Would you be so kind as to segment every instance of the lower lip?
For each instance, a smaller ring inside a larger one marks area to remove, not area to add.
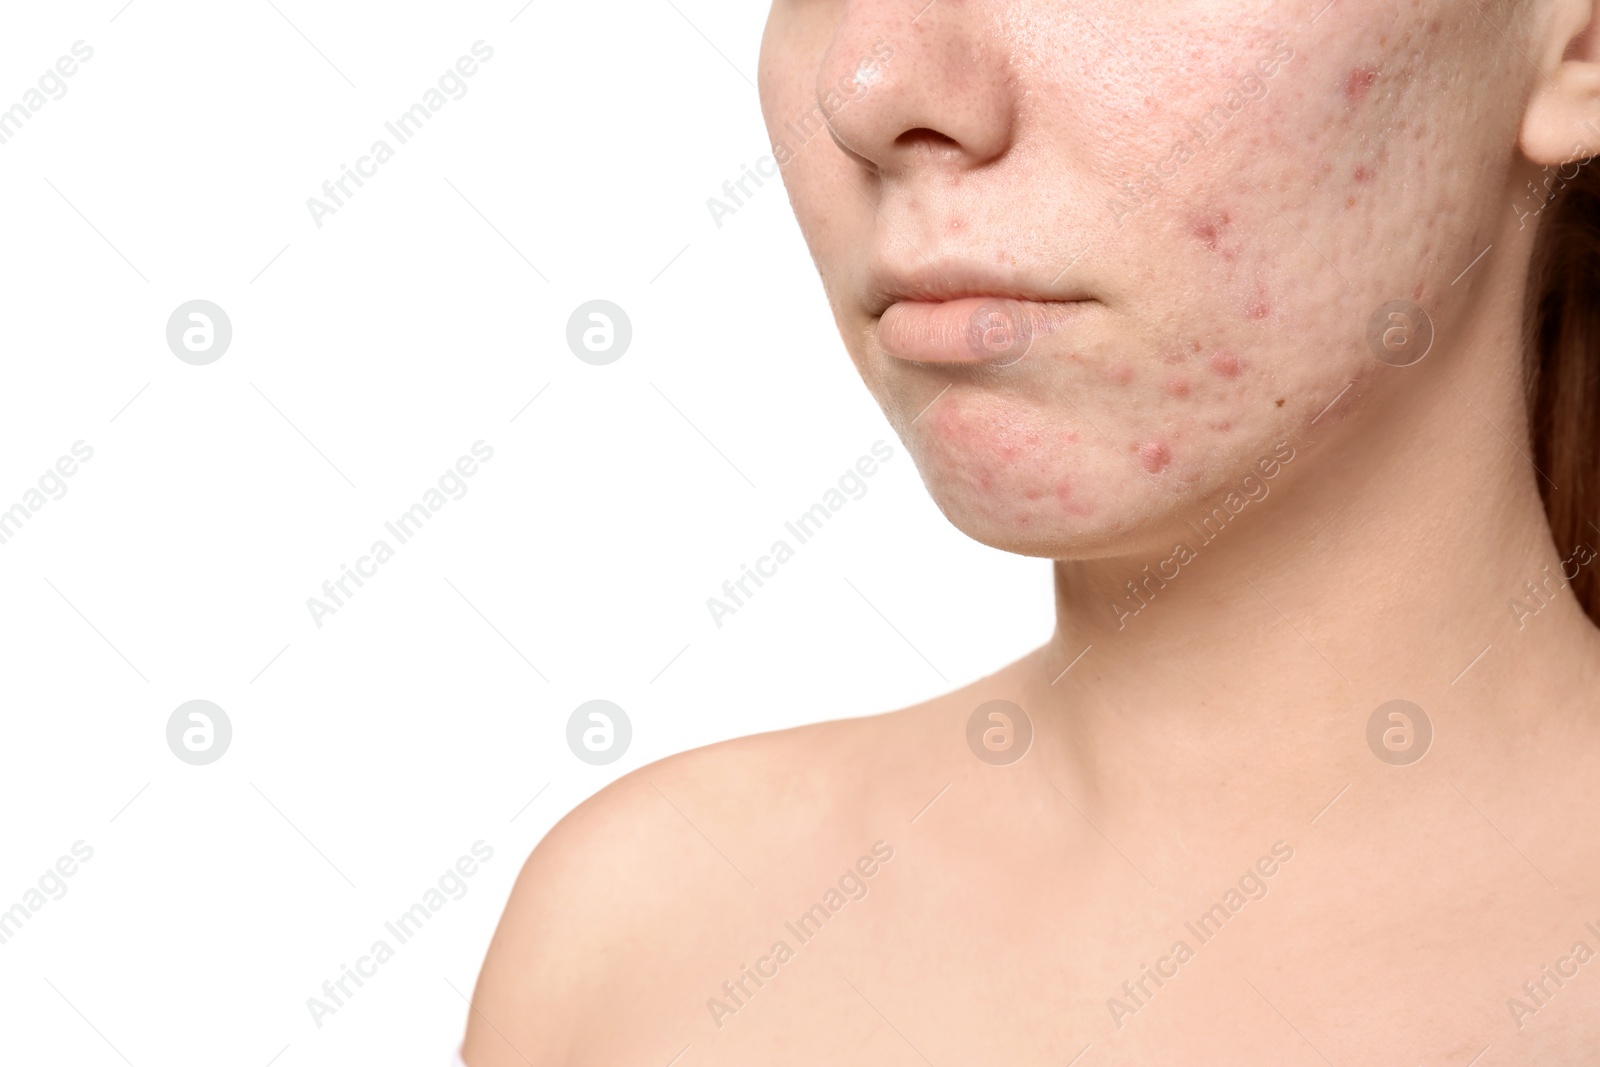
[[[1080,313],[1091,301],[1039,301],[976,297],[937,302],[901,301],[890,306],[882,315],[877,327],[880,344],[888,354],[899,359],[927,363],[952,363],[1006,366],[1020,362],[1040,335],[1049,334]]]

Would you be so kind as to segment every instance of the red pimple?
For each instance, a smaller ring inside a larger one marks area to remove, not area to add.
[[[1190,228],[1191,234],[1203,243],[1212,252],[1218,251],[1221,246],[1224,233],[1232,219],[1227,211],[1218,211],[1192,222]]]
[[[998,443],[997,449],[1002,458],[1008,462],[1014,462],[1023,455],[1032,453],[1037,451],[1040,442],[1038,433],[1026,433],[1017,438],[1006,439]]]
[[[1138,447],[1138,453],[1141,467],[1148,473],[1156,474],[1166,469],[1171,464],[1171,450],[1164,444],[1157,442],[1146,442]]]
[[[1187,397],[1191,391],[1191,384],[1187,376],[1175,374],[1169,377],[1165,386],[1166,393],[1174,397]]]
[[[1345,97],[1349,103],[1354,104],[1360,101],[1365,96],[1377,79],[1379,72],[1375,67],[1365,66],[1354,69],[1347,78],[1344,89]]]
[[[1071,481],[1064,480],[1057,485],[1055,494],[1063,510],[1073,516],[1083,517],[1092,514],[1094,509],[1092,505],[1084,501],[1074,500],[1074,491]]]
[[[1212,354],[1208,361],[1211,371],[1218,376],[1226,378],[1235,378],[1241,373],[1241,364],[1239,358],[1234,354],[1226,350],[1219,350]]]
[[[1131,365],[1122,361],[1118,361],[1110,366],[1107,373],[1109,378],[1116,384],[1125,385],[1133,381],[1134,373]]]
[[[1353,179],[1359,183],[1364,183],[1370,180],[1374,173],[1363,164],[1358,164],[1353,173]]]

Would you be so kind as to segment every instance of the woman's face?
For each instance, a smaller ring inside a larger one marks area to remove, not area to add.
[[[1391,364],[1426,336],[1416,314],[1391,301],[1412,302],[1430,315],[1437,363],[1470,323],[1470,277],[1451,284],[1519,210],[1509,177],[1531,66],[1518,50],[1522,4],[1498,0],[775,0],[764,42],[760,78],[766,120],[790,195],[853,361],[909,449],[940,508],[970,536],[1008,550],[1066,558],[1098,555],[1158,537],[1204,498],[1237,487],[1265,461],[1329,433],[1360,432],[1370,398],[1401,387],[1405,375],[1377,360],[1368,334],[1385,335]]]

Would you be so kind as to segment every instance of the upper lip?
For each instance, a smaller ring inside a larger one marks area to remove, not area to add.
[[[977,297],[1037,302],[1069,302],[1090,299],[1085,292],[1060,283],[1060,279],[1042,281],[1039,274],[1018,269],[1006,270],[968,260],[952,258],[905,265],[877,263],[871,268],[868,299],[869,311],[877,317],[893,304],[904,301],[938,302]]]

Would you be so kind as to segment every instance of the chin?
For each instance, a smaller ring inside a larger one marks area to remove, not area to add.
[[[983,544],[1016,554],[1057,559],[1106,558],[1172,548],[1174,531],[1185,539],[1207,539],[1209,528],[1221,529],[1265,499],[1279,484],[1279,474],[1296,456],[1283,427],[1262,420],[1224,445],[1177,423],[1168,423],[1161,438],[1172,447],[1142,448],[1150,437],[1113,424],[1105,432],[1127,445],[1117,450],[1091,428],[1048,405],[968,386],[955,386],[912,422],[899,421],[903,440],[933,500],[954,527]]]
[[[963,490],[946,491],[930,486],[931,494],[937,506],[956,529],[981,544],[1016,555],[1053,559],[1084,559],[1121,554],[1128,541],[1128,534],[1120,523],[1091,520],[1068,520],[1024,498],[1003,499],[992,496],[978,499]]]
[[[971,538],[990,547],[1022,555],[1052,558],[1088,557],[1114,553],[1145,524],[1148,487],[1129,483],[1139,475],[1103,452],[1073,447],[1069,434],[999,436],[977,445],[956,445],[935,431],[910,434],[906,445],[933,500],[952,525]]]

